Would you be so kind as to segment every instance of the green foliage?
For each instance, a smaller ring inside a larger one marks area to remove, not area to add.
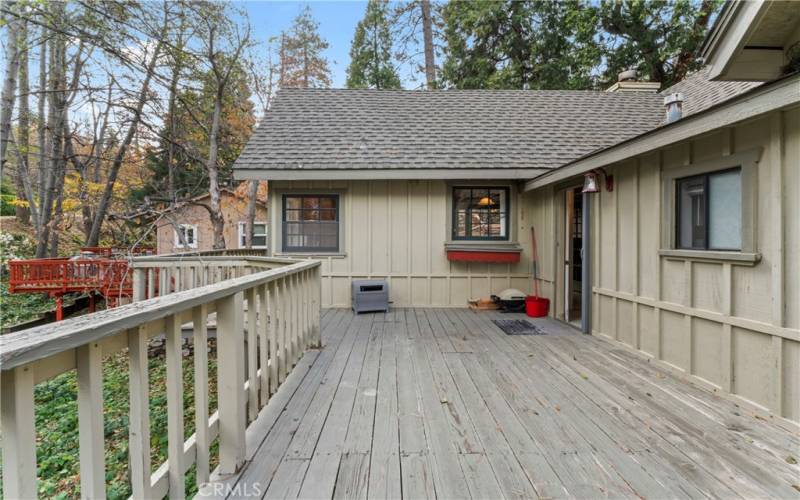
[[[686,73],[700,66],[694,54],[707,31],[711,16],[721,3],[717,0],[664,0],[647,1],[635,0],[603,0],[598,4],[584,0],[567,0],[560,2],[545,0],[452,0],[444,9],[448,55],[443,67],[443,79],[447,85],[458,88],[571,89],[603,88],[616,81],[618,72],[634,68],[639,70],[641,77],[669,86],[685,77]]]
[[[503,1],[484,0],[471,2],[455,0],[446,5],[443,16],[446,24],[445,34],[448,46],[448,56],[443,67],[443,79],[451,86],[463,88],[548,89],[570,89],[591,88],[594,83],[593,73],[600,60],[600,50],[593,38],[597,22],[595,9],[579,0],[567,0],[563,2],[552,2],[547,0]]]
[[[72,370],[35,386],[38,475],[38,494],[44,498],[77,498],[80,493],[76,372]],[[105,359],[103,367],[104,428],[107,496],[111,498],[128,498],[131,494],[128,465],[129,394],[128,381],[129,374],[127,352],[120,352]],[[151,439],[151,453],[153,469],[165,461],[167,456],[166,364],[163,355],[149,359]],[[194,433],[194,406],[193,381],[193,356],[183,358],[184,408],[184,424],[186,437]],[[210,408],[216,408],[216,359],[209,353],[209,389]],[[186,492],[189,497],[197,492],[193,469],[186,477]],[[212,451],[212,468],[216,463],[216,445]]]
[[[13,216],[17,212],[13,203],[16,199],[15,191],[11,188],[10,183],[4,182],[0,182],[0,216]]]
[[[388,18],[388,4],[386,0],[369,0],[364,17],[357,25],[350,51],[351,62],[347,72],[348,76],[346,86],[351,88],[397,89],[401,87],[400,79],[392,59],[392,40]]]
[[[606,70],[603,77],[607,83],[615,83],[617,72],[636,67],[642,75],[667,87],[683,79],[688,72],[701,66],[696,57],[696,51],[706,34],[712,14],[718,10],[722,0],[704,0],[698,5],[697,0],[654,0],[650,1],[632,0],[621,1],[602,0],[599,9],[599,17],[602,30],[601,37],[606,58]]]

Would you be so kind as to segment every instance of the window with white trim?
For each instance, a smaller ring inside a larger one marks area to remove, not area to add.
[[[267,248],[267,224],[264,222],[254,222],[253,229],[252,248]],[[239,222],[238,225],[239,248],[246,248],[247,222]]]
[[[198,230],[197,225],[184,224],[180,224],[174,232],[174,248],[197,248],[198,244]]]

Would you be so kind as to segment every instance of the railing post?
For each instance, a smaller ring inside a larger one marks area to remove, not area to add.
[[[247,371],[249,384],[248,387],[248,421],[251,422],[257,417],[258,411],[258,390],[257,363],[257,288],[253,287],[246,291],[247,301]]]
[[[8,499],[17,498],[23,499],[37,498],[37,484],[36,443],[34,405],[34,380],[32,368],[23,366],[7,371],[3,371],[0,375],[2,385],[0,415],[0,426],[3,432],[2,446],[3,468],[3,496]]]
[[[232,474],[238,471],[244,461],[245,453],[245,419],[243,386],[244,380],[242,367],[244,363],[242,314],[243,308],[243,294],[240,292],[217,302],[218,385],[218,397],[220,437],[219,457],[220,461],[219,468],[221,474]]]
[[[129,428],[129,450],[131,469],[132,498],[151,498],[150,480],[151,473],[150,452],[149,385],[148,356],[148,343],[147,332],[144,325],[128,330],[130,405]]]
[[[165,319],[166,333],[166,379],[168,435],[169,493],[169,498],[173,499],[185,497],[185,483],[183,471],[183,450],[184,438],[183,405],[182,352],[182,338],[180,314],[175,314]]]
[[[147,269],[143,268],[133,268],[133,301],[136,302],[144,300],[147,298]]]
[[[196,482],[198,487],[209,481],[209,450],[210,444],[208,426],[208,373],[207,306],[203,304],[193,309],[193,337],[194,359],[195,418],[196,440]]]
[[[76,348],[76,357],[78,392],[79,456],[80,460],[81,498],[105,498],[105,468],[104,445],[103,398],[102,349],[98,343],[93,342]]]

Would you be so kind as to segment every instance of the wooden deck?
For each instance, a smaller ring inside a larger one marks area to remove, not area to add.
[[[354,315],[347,310],[326,310],[323,319],[323,350],[308,353],[248,431],[248,463],[240,474],[205,490],[206,494],[276,498],[465,498],[604,497],[679,498],[687,497],[800,498],[800,439],[796,428],[785,421],[759,417],[747,408],[679,380],[629,352],[600,339],[581,335],[551,320],[534,321],[549,332],[544,336],[507,336],[489,321],[494,318],[510,318],[518,315],[451,309],[399,309],[387,314]]]

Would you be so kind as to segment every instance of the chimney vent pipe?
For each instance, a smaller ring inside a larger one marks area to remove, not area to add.
[[[674,93],[665,97],[664,100],[665,113],[666,123],[671,123],[682,118],[682,107],[684,99],[684,95],[681,93]]]

